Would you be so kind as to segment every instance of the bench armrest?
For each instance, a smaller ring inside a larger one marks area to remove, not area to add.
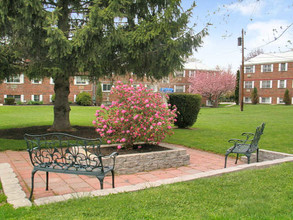
[[[241,134],[243,135],[241,136],[246,136],[246,138],[245,142],[247,142],[250,138],[254,136],[254,133],[246,132]]]
[[[110,155],[102,156],[104,158],[111,158],[115,159],[116,157],[116,156],[120,155],[116,152],[111,153]]]
[[[233,143],[235,145],[240,144],[244,144],[247,140],[236,139],[235,138],[228,140],[229,143]]]

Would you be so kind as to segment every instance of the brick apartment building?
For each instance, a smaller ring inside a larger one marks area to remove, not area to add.
[[[197,61],[193,60],[185,64],[183,71],[178,71],[161,80],[156,81],[152,81],[145,79],[137,79],[133,73],[123,76],[115,76],[111,78],[107,78],[99,79],[102,85],[103,97],[103,104],[109,104],[113,101],[114,97],[110,95],[110,91],[116,80],[125,81],[129,81],[130,77],[134,79],[134,86],[140,85],[140,83],[147,87],[152,89],[156,92],[167,92],[188,93],[189,87],[188,79],[196,73],[196,71],[213,71],[215,70],[210,68]],[[35,79],[31,80],[23,74],[7,79],[0,85],[0,103],[4,103],[4,98],[11,97],[15,98],[16,102],[28,103],[30,101],[41,101],[45,104],[52,104],[52,96],[54,93],[54,83],[52,78]],[[96,86],[95,83],[90,82],[85,76],[76,76],[71,78],[69,100],[71,102],[75,102],[78,94],[85,91],[90,93],[93,97]]]
[[[286,89],[288,89],[293,102],[293,50],[288,52],[278,53],[265,54],[261,54],[245,62],[244,67],[244,103],[251,103],[251,98],[250,98],[253,88],[257,88],[259,99],[259,103],[270,104],[283,104],[283,100],[284,94]]]

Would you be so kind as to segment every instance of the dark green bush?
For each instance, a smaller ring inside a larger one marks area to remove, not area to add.
[[[79,105],[86,106],[90,106],[92,104],[91,97],[90,93],[86,92],[81,92],[83,93],[78,94],[76,98],[76,103]]]
[[[290,96],[289,91],[287,88],[284,94],[283,103],[284,101],[285,105],[291,105],[291,100]]]
[[[51,98],[52,103],[56,102],[55,101],[55,94],[53,94]]]
[[[32,100],[28,102],[27,105],[42,105],[43,103],[43,101],[32,101]]]
[[[251,95],[251,100],[252,104],[258,104],[259,99],[258,94],[257,88],[255,87],[252,92]]]
[[[176,105],[177,109],[177,120],[174,124],[180,128],[185,128],[190,127],[196,122],[198,114],[200,110],[201,102],[202,97],[200,95],[192,94],[177,94],[173,93],[175,94],[169,94],[169,98],[168,103],[172,106]]]
[[[8,105],[14,105],[15,103],[15,98],[5,98],[4,101],[5,104]]]

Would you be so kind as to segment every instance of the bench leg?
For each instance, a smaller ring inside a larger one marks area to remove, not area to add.
[[[248,164],[250,164],[250,156],[251,155],[247,156]]]
[[[100,183],[100,188],[103,189],[103,184],[104,178],[98,177],[97,178],[99,179]]]
[[[34,185],[34,176],[37,171],[35,170],[32,171],[31,182],[31,191],[29,199],[31,201],[33,195]]]
[[[237,155],[235,163],[236,165],[239,157],[239,154],[237,152]]]
[[[48,191],[49,177],[49,172],[46,172],[46,191]]]
[[[226,155],[225,158],[225,163],[224,168],[226,168],[227,163],[227,159],[228,155]]]
[[[112,178],[112,188],[115,188],[114,181],[114,170],[111,170]]]

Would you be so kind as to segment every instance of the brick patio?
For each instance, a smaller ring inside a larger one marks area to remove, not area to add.
[[[176,168],[171,168],[138,173],[129,175],[115,175],[115,186],[118,187],[135,185],[141,183],[150,182],[199,173],[220,169],[224,167],[224,156],[198,150],[185,148],[190,157],[190,165]],[[45,191],[45,172],[37,172],[35,176],[35,181],[34,198],[36,199],[58,195],[62,195],[79,192],[88,192],[100,189],[100,185],[97,178],[89,176],[82,176],[66,174],[49,173],[50,176],[49,181],[49,190]],[[26,196],[29,197],[31,182],[31,176],[32,166],[27,152],[25,151],[18,152],[14,151],[6,151],[0,153],[0,163],[9,163],[13,169]],[[106,177],[104,183],[104,189],[111,188],[111,177]],[[228,167],[235,166],[235,160],[229,158],[227,165]],[[238,164],[243,164],[240,160]]]

